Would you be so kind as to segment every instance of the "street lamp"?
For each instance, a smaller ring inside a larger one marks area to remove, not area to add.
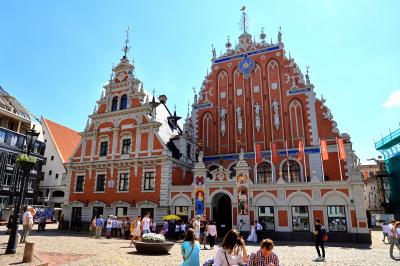
[[[14,216],[12,228],[8,242],[5,254],[15,254],[17,246],[17,236],[20,219],[20,208],[23,203],[25,191],[25,187],[27,182],[26,180],[30,173],[34,165],[33,163],[28,167],[23,167],[23,172],[21,188],[20,195],[14,207],[14,212],[13,216]],[[29,158],[30,153],[34,146],[40,133],[35,131],[35,126],[31,127],[33,128],[26,132],[26,137],[27,155]],[[16,171],[16,175],[15,179],[16,181],[19,176],[18,171]],[[15,181],[15,187],[18,183]]]

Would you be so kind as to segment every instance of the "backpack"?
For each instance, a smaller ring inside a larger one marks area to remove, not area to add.
[[[323,226],[321,229],[322,239],[324,241],[328,241],[328,235],[326,230]]]

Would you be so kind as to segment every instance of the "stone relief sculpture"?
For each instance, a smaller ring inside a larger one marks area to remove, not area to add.
[[[256,117],[255,118],[255,125],[257,132],[259,132],[261,127],[261,118],[260,120],[261,107],[258,102],[257,104],[256,102],[256,105],[254,107]]]
[[[241,107],[239,106],[236,107],[237,123],[237,128],[240,135],[241,135],[242,131],[243,128]]]
[[[221,120],[220,129],[222,136],[224,136],[226,131],[226,121],[225,123],[227,111],[225,108],[221,107],[220,112],[220,118]]]
[[[203,163],[203,153],[201,150],[198,155],[198,161],[199,163]]]
[[[275,98],[272,104],[272,108],[274,113],[274,125],[276,129],[277,130],[278,130],[280,125],[279,114],[279,107],[280,107],[278,102]]]

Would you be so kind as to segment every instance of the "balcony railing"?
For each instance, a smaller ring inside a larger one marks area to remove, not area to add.
[[[26,144],[25,142],[26,136],[4,128],[0,126],[0,146],[7,146],[21,151],[26,149]],[[32,153],[35,154],[44,155],[45,145],[45,143],[38,141],[35,144],[34,148]]]

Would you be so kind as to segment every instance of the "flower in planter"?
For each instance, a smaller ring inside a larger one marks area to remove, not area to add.
[[[37,160],[37,158],[33,156],[29,156],[25,154],[20,154],[16,159],[17,162],[20,163],[28,162],[29,163],[36,164]]]
[[[165,242],[165,238],[164,235],[152,233],[147,233],[149,234],[144,234],[142,237],[142,241],[146,242],[161,243]]]

